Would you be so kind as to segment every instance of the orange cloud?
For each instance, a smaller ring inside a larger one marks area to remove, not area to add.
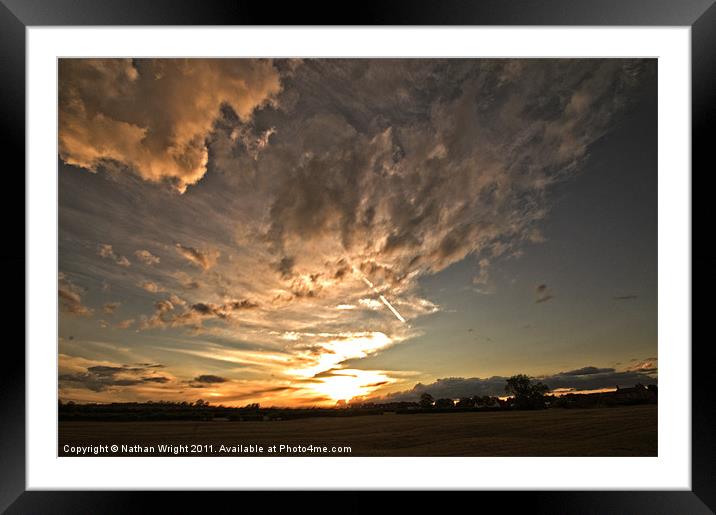
[[[93,310],[85,306],[82,301],[82,297],[83,289],[71,282],[64,273],[59,273],[59,285],[58,290],[59,306],[60,310],[66,313],[81,316],[92,316]]]
[[[205,140],[222,104],[230,106],[242,120],[248,120],[256,107],[270,101],[281,89],[279,74],[270,60],[178,59],[61,59],[59,68],[59,156],[68,164],[96,171],[104,165],[118,163],[150,182],[168,182],[178,191],[183,193],[189,185],[195,184],[205,175],[208,156]]]
[[[193,264],[205,270],[207,270],[215,264],[220,254],[216,251],[204,251],[177,243],[176,246],[178,253]]]

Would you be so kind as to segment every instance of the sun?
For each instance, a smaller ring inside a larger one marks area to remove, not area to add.
[[[333,370],[329,376],[319,378],[318,382],[312,385],[312,389],[318,393],[329,397],[335,401],[343,400],[348,401],[353,398],[365,396],[375,391],[382,386],[391,382],[390,378],[381,371],[350,369],[341,369],[337,370]]]

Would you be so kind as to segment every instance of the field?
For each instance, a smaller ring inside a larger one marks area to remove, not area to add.
[[[117,453],[100,449],[101,456],[193,455],[211,455],[224,456],[251,455],[274,456],[285,455],[364,456],[657,456],[657,405],[642,405],[598,409],[553,409],[541,411],[479,412],[397,415],[391,414],[335,418],[312,418],[296,420],[253,422],[212,421],[208,422],[179,421],[173,422],[59,422],[59,456],[78,455],[64,446],[119,446]],[[281,452],[280,445],[307,447],[303,450]],[[160,451],[158,446],[164,444],[189,447]],[[239,448],[251,445],[264,447],[261,451]],[[332,447],[347,447],[351,449],[332,452]],[[329,452],[317,452],[316,447],[327,448]],[[212,446],[191,449],[191,445]],[[219,450],[222,443],[229,452]],[[268,452],[275,445],[278,452]],[[123,453],[122,445],[129,446]]]

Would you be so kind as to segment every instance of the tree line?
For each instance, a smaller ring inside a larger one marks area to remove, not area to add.
[[[519,409],[542,409],[546,407],[545,396],[550,388],[545,384],[535,380],[524,374],[518,374],[506,379],[505,391],[510,397],[504,401],[498,397],[485,395],[460,398],[457,402],[449,398],[442,398],[436,399],[428,392],[421,394],[419,403],[420,407],[425,409],[436,408],[473,408],[507,406]]]

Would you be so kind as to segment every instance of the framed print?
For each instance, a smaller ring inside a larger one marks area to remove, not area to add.
[[[10,513],[133,512],[150,498],[183,503],[185,489],[225,498],[255,490],[349,490],[357,510],[357,490],[465,490],[481,496],[501,495],[494,490],[527,491],[504,502],[527,502],[537,511],[710,512],[714,509],[713,403],[704,345],[692,337],[692,211],[692,168],[706,166],[706,125],[713,116],[715,7],[709,2],[588,2],[386,3],[366,5],[353,19],[341,19],[318,6],[271,11],[243,3],[125,5],[109,1],[86,3],[4,1],[2,8],[6,155],[21,156],[11,175],[26,193],[24,236],[5,250],[7,270],[25,266],[25,349],[8,346],[8,371],[3,377],[1,506]],[[7,220],[22,208],[7,202]]]

